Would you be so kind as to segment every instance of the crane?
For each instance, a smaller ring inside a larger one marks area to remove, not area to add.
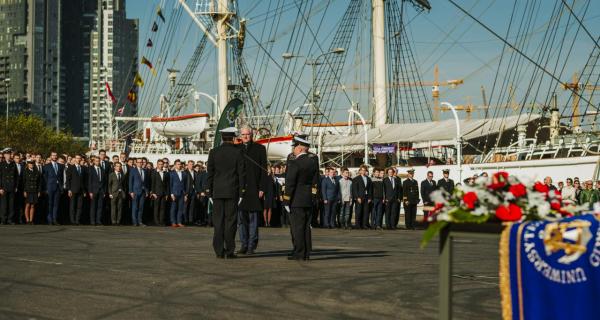
[[[426,82],[389,83],[385,86],[388,88],[406,87],[413,86],[428,86],[432,88],[433,108],[434,111],[433,116],[433,120],[435,121],[439,120],[439,114],[441,110],[440,105],[439,99],[440,95],[439,88],[442,87],[446,87],[455,88],[459,85],[464,83],[464,79],[459,79],[447,80],[440,83],[439,76],[439,70],[438,65],[435,65],[434,70],[434,80]],[[361,84],[352,84],[348,86],[344,86],[344,89],[349,90],[353,90],[370,89],[373,87],[371,85]]]
[[[570,90],[573,95],[572,103],[573,113],[573,118],[572,122],[574,127],[579,126],[579,105],[580,95],[577,93],[581,90],[586,91],[591,91],[600,90],[600,86],[597,86],[589,84],[585,84],[579,83],[579,77],[576,71],[573,75],[571,83],[563,83],[563,90]]]

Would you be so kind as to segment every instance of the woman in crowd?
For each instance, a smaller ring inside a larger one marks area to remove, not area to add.
[[[566,183],[567,184],[562,187],[561,192],[562,198],[565,205],[576,204],[577,204],[577,199],[576,190],[574,186],[573,185],[573,181],[570,177],[566,179]]]
[[[25,169],[23,174],[25,206],[25,215],[27,224],[33,224],[34,217],[36,205],[38,201],[39,195],[41,191],[41,173],[37,170],[34,169],[34,161],[27,161],[27,168]]]
[[[264,226],[269,227],[271,226],[272,210],[276,206],[275,202],[277,193],[277,181],[275,177],[271,167],[269,165],[267,168],[267,174],[268,178],[266,188],[264,195],[263,214],[264,222]]]

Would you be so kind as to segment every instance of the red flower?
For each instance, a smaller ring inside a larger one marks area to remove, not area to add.
[[[443,203],[436,203],[435,206],[434,210],[436,210],[436,211],[441,209],[445,206],[444,205]]]
[[[560,201],[552,201],[551,204],[551,209],[559,211],[561,210],[561,205]]]
[[[503,205],[499,206],[496,210],[495,214],[500,220],[505,221],[517,221],[521,219],[522,215],[522,210],[518,205],[511,203],[507,206],[509,207]]]
[[[468,209],[473,209],[475,208],[475,204],[478,199],[477,194],[474,192],[468,192],[463,195],[463,199],[462,199]]]
[[[538,182],[537,181],[534,185],[534,190],[541,193],[547,194],[549,191],[548,186],[545,185],[545,184]]]
[[[509,192],[512,193],[515,198],[519,198],[525,196],[527,192],[526,189],[526,188],[523,184],[519,183],[520,184],[511,185],[509,189]]]
[[[509,176],[507,172],[500,171],[492,175],[492,182],[488,187],[489,189],[496,190],[504,188],[507,184],[508,180],[508,176]]]

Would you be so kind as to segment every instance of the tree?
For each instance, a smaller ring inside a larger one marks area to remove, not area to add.
[[[0,148],[10,147],[14,150],[22,152],[37,153],[47,155],[52,151],[56,151],[60,154],[80,154],[86,152],[88,148],[84,143],[75,140],[70,132],[57,132],[52,128],[46,125],[43,120],[35,116],[18,115],[9,117],[7,126],[3,120],[2,123],[0,139]]]

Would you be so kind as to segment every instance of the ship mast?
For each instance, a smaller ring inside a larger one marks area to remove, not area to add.
[[[373,126],[375,127],[386,124],[387,120],[387,104],[386,81],[386,70],[385,47],[385,43],[384,38],[385,34],[384,27],[384,0],[372,0],[372,32],[373,54],[373,64],[374,68],[373,79],[374,83],[373,98],[374,107]]]
[[[228,0],[197,0],[195,10],[191,10],[184,0],[178,0],[181,5],[206,36],[209,41],[217,48],[218,91],[218,99],[217,112],[215,116],[219,117],[228,102],[228,78],[227,49],[227,39],[230,26],[229,22],[234,14],[229,11]],[[217,28],[210,28],[214,25]],[[211,30],[216,29],[216,32]]]

